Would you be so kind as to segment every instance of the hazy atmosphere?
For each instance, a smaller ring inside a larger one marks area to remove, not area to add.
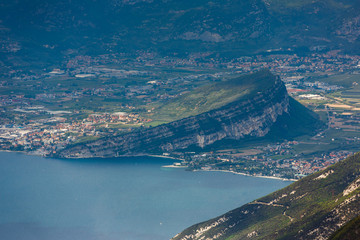
[[[29,239],[45,240],[72,239],[114,240],[281,239],[359,239],[360,202],[360,104],[360,2],[356,0],[200,0],[196,1],[152,0],[67,0],[61,1],[39,0],[2,0],[0,4],[0,180],[0,238],[8,240]]]

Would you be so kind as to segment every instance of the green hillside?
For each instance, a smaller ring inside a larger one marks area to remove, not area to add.
[[[191,116],[194,116],[215,109],[222,107],[232,102],[242,99],[251,98],[251,95],[265,90],[273,85],[276,77],[267,70],[263,70],[253,74],[249,74],[233,79],[201,87],[189,93],[180,96],[174,99],[157,109],[153,117],[156,120],[168,122]]]
[[[360,216],[357,217],[350,221],[344,226],[335,233],[328,239],[331,240],[351,240],[360,239]]]
[[[255,95],[265,91],[273,86],[276,78],[270,71],[265,69],[252,74],[247,74],[240,77],[204,86],[197,89],[189,93],[180,96],[159,107],[151,117],[156,121],[163,123],[170,122],[185,118],[191,116],[195,116],[202,113],[217,109],[236,101],[250,99]],[[241,140],[226,140],[220,141],[205,150],[216,150],[231,146],[235,147],[247,144],[253,144],[259,141],[278,141],[281,139],[292,138],[303,135],[313,135],[315,132],[324,127],[324,123],[320,121],[317,115],[289,96],[289,113],[279,116],[267,135],[262,138],[254,138],[248,137]]]
[[[357,154],[322,171],[311,175],[300,180],[292,184],[285,188],[229,212],[217,218],[193,226],[174,238],[175,239],[227,239],[231,240],[240,239],[321,239],[326,239],[348,221],[360,215],[360,153]],[[344,231],[339,232],[341,235]]]

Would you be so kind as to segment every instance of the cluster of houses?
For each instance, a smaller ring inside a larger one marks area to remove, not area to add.
[[[189,154],[186,157],[182,156],[184,160],[181,165],[187,166],[191,169],[195,170],[199,169],[204,170],[224,170],[258,176],[265,176],[292,179],[298,179],[313,173],[324,169],[331,165],[344,159],[353,154],[353,152],[347,151],[332,151],[328,153],[324,153],[320,156],[305,157],[297,155],[293,150],[293,146],[300,144],[296,141],[284,141],[286,142],[261,147],[260,145],[253,154],[246,155],[240,154],[221,154],[217,153],[195,154]]]
[[[53,151],[56,151],[64,147],[68,144],[84,139],[89,139],[99,137],[106,133],[102,131],[98,131],[98,127],[105,128],[111,128],[112,124],[116,124],[118,128],[122,126],[127,129],[126,125],[132,124],[131,126],[137,125],[141,126],[145,122],[151,121],[152,120],[140,118],[138,114],[119,112],[111,113],[92,114],[82,120],[75,120],[69,121],[63,117],[52,117],[35,120],[30,120],[28,124],[14,125],[16,124],[8,124],[0,125],[0,148],[3,150],[15,150],[36,151],[40,154],[46,154]]]

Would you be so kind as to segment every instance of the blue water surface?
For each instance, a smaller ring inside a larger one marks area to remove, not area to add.
[[[182,169],[162,168],[163,165],[172,164],[172,160],[160,158],[144,157],[138,157],[110,159],[97,159],[63,160],[24,155],[17,153],[0,152],[0,239],[11,240],[160,240],[169,239],[185,228],[193,224],[215,217],[255,199],[288,185],[291,182],[270,179],[258,178],[218,172],[189,172]]]

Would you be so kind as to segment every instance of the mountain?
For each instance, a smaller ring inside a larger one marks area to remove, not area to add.
[[[212,84],[200,87],[188,93],[183,94],[176,98],[169,100],[163,105],[156,109],[154,114],[157,120],[164,121],[172,121],[177,120],[191,116],[193,116],[219,108],[220,108],[232,102],[249,98],[253,95],[255,95],[263,89],[268,89],[274,87],[276,80],[274,76],[267,70],[263,70],[263,71],[253,75],[246,75],[242,77],[219,82]]]
[[[140,51],[148,51],[155,52],[162,56],[188,56],[194,53],[208,53],[212,56],[230,56],[235,57],[264,52],[275,49],[294,52],[340,50],[353,54],[360,53],[359,37],[360,33],[359,15],[360,3],[356,0],[215,0],[183,1],[169,0],[66,0],[62,1],[40,0],[6,0],[0,2],[0,43],[2,55],[0,59],[5,65],[29,65],[41,67],[52,62],[61,62],[64,58],[75,55],[89,55],[110,54],[122,52],[133,53]]]
[[[341,227],[346,226],[329,239],[357,239],[355,238],[345,238],[351,236],[358,236],[358,226],[359,218],[355,219],[347,225],[344,225],[352,219],[360,215],[360,152],[322,171],[306,177],[282,189],[211,220],[197,224],[185,230],[173,238],[173,240],[218,239],[302,239],[327,239],[336,231]]]
[[[322,127],[322,123],[316,119],[313,113],[288,96],[286,89],[280,78],[273,75],[267,70],[263,70],[256,73],[201,88],[186,96],[173,101],[164,107],[166,109],[170,106],[175,107],[171,112],[184,111],[184,118],[165,124],[150,128],[143,129],[123,135],[107,137],[90,142],[70,146],[59,152],[56,156],[69,158],[80,157],[110,157],[124,155],[144,154],[169,152],[177,150],[201,150],[216,145],[217,147],[236,143],[240,144],[250,140],[262,139],[271,137],[279,139],[314,133],[318,129]],[[199,109],[199,114],[193,116],[195,107]],[[223,94],[228,92],[229,98],[223,98]],[[180,103],[187,105],[185,109]],[[176,109],[179,105],[182,109]]]
[[[329,240],[349,240],[360,239],[360,216],[358,216],[350,221],[342,227],[329,238]]]

